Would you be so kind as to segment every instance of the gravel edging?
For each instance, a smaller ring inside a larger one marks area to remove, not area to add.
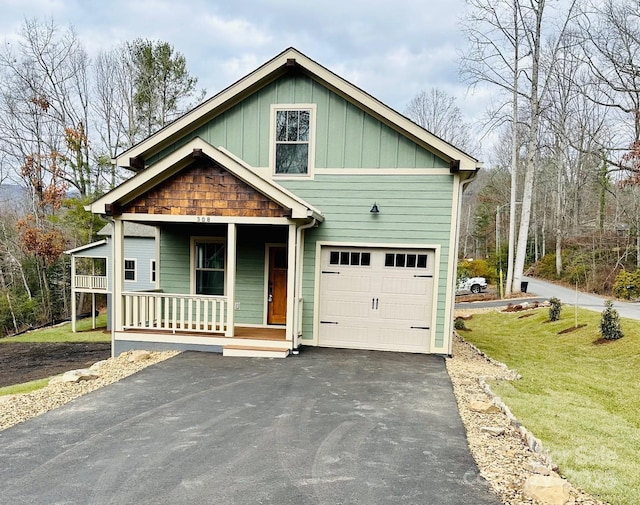
[[[497,395],[492,392],[486,380],[519,380],[519,375],[504,364],[492,359],[454,332],[453,343],[453,356],[446,360],[447,370],[452,381],[459,411],[467,433],[468,442],[481,474],[490,484],[494,491],[501,499],[505,505],[527,505],[539,503],[524,496],[523,487],[528,477],[538,474],[547,474],[557,476],[557,467],[538,439],[521,424]],[[571,485],[571,499],[567,504],[586,505],[608,505]],[[491,402],[499,407],[499,412],[487,414],[475,412],[469,408],[473,401]],[[493,433],[485,428],[496,428]]]
[[[56,383],[54,379],[44,388],[29,393],[0,396],[0,431],[39,415],[65,404],[83,395],[107,385],[114,383],[147,367],[174,356],[179,353],[174,351],[145,353],[142,358],[136,357],[136,351],[130,351],[121,354],[117,357],[98,362],[91,367],[99,376],[91,380],[82,380],[76,383],[68,382]]]

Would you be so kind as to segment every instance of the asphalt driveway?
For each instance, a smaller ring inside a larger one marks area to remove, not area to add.
[[[224,358],[217,354],[188,352],[153,366],[122,381],[89,394],[69,404],[0,433],[0,504],[279,504],[371,504],[496,505],[500,503],[480,476],[469,451],[448,375],[442,357],[378,352],[313,349],[283,360],[236,358]]]

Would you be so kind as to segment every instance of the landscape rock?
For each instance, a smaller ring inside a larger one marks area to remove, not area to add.
[[[535,500],[546,505],[565,505],[571,501],[570,488],[569,484],[564,480],[558,477],[553,476],[533,475],[526,479],[523,490],[525,497]]]
[[[476,400],[469,403],[469,409],[474,412],[486,414],[490,414],[502,412],[499,407],[493,403],[482,401],[478,401]]]
[[[532,473],[542,475],[548,475],[546,476],[552,475],[552,470],[546,466],[542,464],[535,462],[530,462],[526,465],[526,469]]]
[[[88,368],[91,370],[98,370],[105,365],[109,363],[109,361],[107,360],[102,360],[95,363]]]
[[[54,377],[48,384],[71,383],[77,383],[83,381],[93,380],[99,378],[100,374],[94,370],[86,369],[78,369],[65,372],[62,376]]]
[[[505,429],[504,428],[484,426],[480,428],[480,430],[494,436],[499,436],[504,434],[505,433]]]
[[[130,351],[128,354],[128,361],[132,363],[134,362],[143,361],[148,359],[151,357],[151,353],[149,351],[141,350],[133,350],[135,351]]]

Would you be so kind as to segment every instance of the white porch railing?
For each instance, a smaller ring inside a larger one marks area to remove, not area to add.
[[[222,296],[189,295],[171,294],[159,292],[124,292],[123,297],[123,329],[132,329],[147,330],[145,329],[213,333],[225,333],[228,316],[227,312],[228,306],[226,297]]]
[[[87,275],[74,275],[74,287],[77,289],[82,289],[107,290],[107,276]]]

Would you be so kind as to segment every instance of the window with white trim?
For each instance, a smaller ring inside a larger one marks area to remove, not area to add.
[[[156,260],[151,258],[150,263],[150,282],[155,284],[156,280]]]
[[[136,281],[136,259],[124,259],[124,281]]]
[[[306,175],[310,174],[311,146],[312,109],[308,108],[293,109],[289,108],[280,109],[276,108],[274,112],[274,175]]]
[[[195,294],[213,295],[224,295],[225,285],[225,245],[223,241],[200,240],[194,240],[194,290]]]

